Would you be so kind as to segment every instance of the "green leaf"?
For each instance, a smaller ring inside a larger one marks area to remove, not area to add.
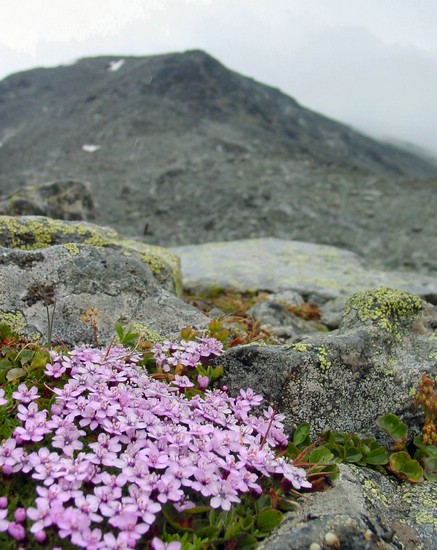
[[[171,504],[167,503],[162,509],[163,514],[166,521],[174,528],[177,533],[183,533],[192,531],[191,529],[182,527],[178,522],[180,515],[176,510]]]
[[[396,442],[399,443],[405,443],[407,436],[407,428],[406,424],[399,419],[400,418],[395,415],[391,413],[380,417],[376,420],[376,424]]]
[[[424,456],[435,457],[437,457],[437,447],[434,445],[428,445],[424,444],[421,436],[416,436],[413,441],[414,444],[420,451]]]
[[[388,461],[388,454],[387,450],[381,447],[373,450],[366,456],[365,455],[365,460],[367,464],[374,465],[382,465],[387,463]]]
[[[256,537],[251,534],[247,533],[241,533],[237,535],[236,540],[237,544],[237,548],[254,548],[258,545],[258,541]]]
[[[272,505],[272,501],[270,496],[266,494],[262,494],[255,503],[255,508],[256,512],[260,512],[266,508],[270,509]]]
[[[436,482],[437,480],[437,457],[432,456],[434,457],[428,457],[423,460],[424,467],[424,474],[426,479],[431,482]]]
[[[400,477],[409,481],[415,483],[423,481],[423,470],[418,461],[411,458],[409,454],[404,451],[393,453],[390,457],[390,469]]]
[[[355,463],[360,461],[363,455],[360,451],[360,450],[355,447],[346,447],[345,460],[347,462],[351,463]]]
[[[209,526],[202,529],[196,530],[196,535],[199,537],[207,539],[211,539],[211,540],[219,537],[221,530],[221,528],[217,526]]]
[[[277,504],[276,504],[278,509],[283,512],[295,511],[299,508],[299,504],[294,500],[289,499],[279,496],[277,500]]]
[[[201,514],[209,512],[211,508],[209,507],[211,506],[195,506],[197,507],[190,508],[185,511],[185,513],[190,515],[195,514]]]
[[[265,509],[258,514],[256,518],[256,526],[260,531],[265,532],[270,532],[283,520],[283,514],[279,510],[271,509]]]
[[[295,430],[293,434],[293,441],[294,445],[298,446],[305,442],[310,433],[310,424],[308,423],[301,423]]]
[[[287,447],[287,451],[286,456],[291,459],[294,459],[300,452],[300,451],[293,442],[289,441]]]
[[[8,359],[4,358],[5,359],[0,359],[0,369],[9,369],[13,366],[11,362]]]
[[[115,329],[120,341],[124,340],[123,339],[124,333],[122,325],[120,323],[116,323],[115,328]]]
[[[322,446],[313,450],[308,458],[308,462],[316,464],[317,463],[328,463],[332,461],[334,457],[333,453],[327,448]]]
[[[27,373],[25,369],[18,367],[9,370],[6,375],[6,379],[9,381],[13,381],[25,377]]]
[[[25,365],[25,364],[30,362],[32,359],[34,355],[34,353],[32,350],[26,349],[19,354],[19,358],[21,365]]]

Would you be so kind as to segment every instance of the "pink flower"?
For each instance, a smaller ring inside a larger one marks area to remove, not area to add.
[[[65,371],[66,371],[66,367],[60,363],[58,362],[54,362],[53,364],[49,363],[46,366],[46,368],[44,372],[47,376],[50,376],[56,379],[60,378]]]
[[[198,375],[197,380],[199,388],[199,389],[203,391],[204,390],[208,387],[210,381],[208,376],[206,376]]]
[[[12,394],[13,398],[21,402],[26,404],[39,398],[38,391],[37,387],[34,386],[29,390],[26,385],[23,383],[18,386],[17,391]]]
[[[23,448],[17,447],[16,439],[10,438],[3,442],[0,446],[0,466],[3,466],[3,472],[6,473],[10,470],[11,473],[19,471],[21,468],[23,453]]]
[[[23,508],[17,508],[14,513],[14,518],[17,523],[21,523],[24,522],[27,516],[26,514],[26,510]]]
[[[153,537],[151,544],[151,549],[154,550],[179,550],[182,548],[182,544],[178,541],[173,541],[167,544],[157,537]]]
[[[8,534],[18,541],[22,540],[26,537],[26,533],[24,528],[21,524],[13,522],[10,522],[8,528]]]
[[[9,522],[6,518],[7,514],[7,509],[1,509],[0,512],[0,532],[3,532],[7,530],[9,526]]]
[[[173,384],[180,388],[187,388],[194,387],[194,384],[189,380],[187,376],[185,376],[175,375],[175,379],[172,381],[172,385]]]
[[[220,484],[215,484],[212,491],[213,497],[210,501],[211,508],[217,508],[221,507],[223,510],[228,511],[230,510],[232,503],[240,502],[237,492],[231,485],[227,480],[221,480]]]
[[[86,548],[88,550],[97,550],[102,548],[100,541],[102,537],[102,533],[100,529],[96,529],[92,530],[88,528],[83,531],[74,533],[71,539],[72,543],[78,546]]]
[[[27,515],[34,523],[31,528],[31,533],[36,533],[41,531],[52,524],[52,520],[50,516],[51,508],[51,504],[46,498],[37,497],[35,501],[36,507],[37,508],[31,507],[27,509]]]
[[[46,533],[42,530],[34,533],[34,536],[38,543],[39,542],[43,542],[45,541],[47,537]]]
[[[0,389],[0,406],[4,405],[9,404],[9,401],[4,397],[5,393],[3,389]]]

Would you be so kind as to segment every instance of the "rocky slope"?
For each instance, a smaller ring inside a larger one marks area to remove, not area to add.
[[[277,90],[230,71],[201,50],[186,53],[124,59],[124,63],[115,65],[116,58],[93,58],[53,69],[38,69],[13,75],[0,82],[0,192],[4,197],[23,185],[67,178],[89,182],[96,200],[96,223],[112,226],[125,235],[133,236],[152,244],[175,245],[266,236],[344,246],[362,254],[378,265],[437,272],[434,246],[437,235],[436,210],[437,167],[424,159],[392,146],[381,144],[346,127],[301,107],[296,101]]]

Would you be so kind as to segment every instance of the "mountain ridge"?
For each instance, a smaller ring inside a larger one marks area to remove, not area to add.
[[[310,111],[279,90],[227,69],[218,61],[200,50],[143,57],[108,56],[82,59],[72,65],[28,71],[9,76],[0,83],[0,193],[6,195],[23,186],[61,179],[89,181],[97,204],[95,223],[112,226],[123,234],[166,246],[267,236],[345,247],[392,268],[437,269],[432,252],[437,233],[434,217],[437,165],[397,148],[366,137],[347,126]]]

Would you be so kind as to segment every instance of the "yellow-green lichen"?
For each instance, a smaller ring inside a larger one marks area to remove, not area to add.
[[[70,255],[74,256],[79,254],[79,248],[77,244],[73,243],[66,243],[64,246],[64,247],[70,254]]]
[[[292,346],[292,349],[301,352],[305,352],[309,351],[309,345],[305,344],[302,342],[298,342]]]
[[[328,352],[325,346],[322,346],[318,348],[317,359],[319,363],[319,367],[322,371],[324,373],[331,368],[332,364],[330,360],[328,358]]]
[[[415,486],[414,491],[410,491],[407,489],[401,494],[402,501],[409,505],[412,509],[415,522],[419,525],[432,525],[437,532],[437,516],[436,512],[437,508],[437,490],[435,484],[424,483],[424,484]]]
[[[19,334],[22,334],[24,329],[27,324],[25,317],[21,311],[11,312],[0,310],[0,323],[8,325],[13,331]]]
[[[15,248],[25,250],[33,250],[63,244],[71,254],[77,250],[70,245],[77,244],[83,244],[97,247],[114,246],[120,247],[127,253],[136,252],[144,263],[149,266],[158,282],[162,283],[168,279],[168,275],[171,274],[175,293],[179,296],[182,294],[182,281],[180,267],[180,261],[178,257],[164,248],[122,238],[112,229],[97,226],[87,222],[70,222],[38,216],[0,216],[0,245],[9,248]]]
[[[422,309],[422,301],[419,297],[409,293],[394,289],[381,287],[379,288],[355,293],[347,301],[344,312],[344,316],[348,315],[351,310],[355,310],[359,319],[363,322],[370,321],[387,332],[394,335],[396,339],[400,340],[403,328],[409,326],[420,316]]]
[[[375,482],[370,479],[365,479],[363,483],[363,488],[365,497],[371,502],[378,501],[382,505],[387,508],[389,507],[389,502],[387,498]]]

